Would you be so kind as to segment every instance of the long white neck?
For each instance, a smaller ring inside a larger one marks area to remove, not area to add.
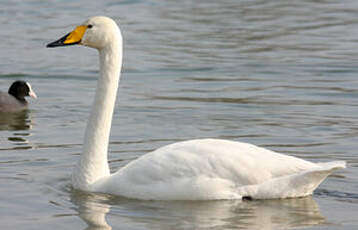
[[[95,98],[91,113],[87,125],[84,138],[83,151],[81,155],[80,160],[74,170],[72,178],[72,185],[77,189],[91,191],[91,185],[97,181],[97,180],[110,175],[110,172],[108,162],[108,146],[113,113],[120,75],[122,60],[122,38],[119,31],[118,35],[109,46],[99,49],[100,67],[100,76],[98,80]]]

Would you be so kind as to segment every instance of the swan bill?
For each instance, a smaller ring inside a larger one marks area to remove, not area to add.
[[[77,26],[73,31],[69,33],[57,40],[46,45],[48,46],[45,47],[49,48],[72,45],[80,44],[81,41],[83,36],[84,35],[87,28],[86,26],[82,25],[81,26]]]

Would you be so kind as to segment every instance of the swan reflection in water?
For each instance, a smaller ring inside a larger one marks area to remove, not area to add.
[[[119,229],[143,228],[146,229],[205,229],[210,228],[221,229],[225,228],[244,229],[263,229],[267,230],[282,229],[287,229],[317,225],[325,223],[325,219],[321,214],[318,206],[311,196],[294,199],[270,200],[257,200],[251,201],[233,200],[211,201],[147,201],[133,200],[106,195],[73,191],[71,195],[72,202],[77,206],[77,211],[79,216],[87,225],[86,230],[97,230]]]

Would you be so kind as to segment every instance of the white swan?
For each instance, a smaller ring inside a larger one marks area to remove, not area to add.
[[[309,195],[333,170],[345,167],[345,161],[340,161],[325,163],[313,163],[293,157],[281,154],[249,144],[231,141],[214,139],[206,139],[192,140],[176,143],[162,147],[133,161],[115,173],[110,174],[107,158],[107,150],[114,106],[122,62],[122,38],[119,28],[113,20],[107,17],[97,16],[89,19],[70,33],[58,40],[47,45],[51,47],[79,44],[95,48],[99,51],[100,71],[95,98],[90,117],[86,129],[82,154],[78,163],[74,170],[72,180],[73,188],[87,191],[105,193],[140,199],[169,200],[196,200],[252,198],[259,199],[298,197]]]

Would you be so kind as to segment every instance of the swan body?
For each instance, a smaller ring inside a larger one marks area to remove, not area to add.
[[[99,51],[100,71],[95,98],[90,117],[86,129],[82,154],[78,163],[73,172],[72,183],[74,188],[87,191],[105,193],[123,196],[131,198],[151,200],[198,200],[239,199],[247,197],[258,199],[264,199],[298,197],[310,195],[327,176],[334,170],[345,167],[345,162],[339,161],[324,163],[314,163],[268,150],[251,144],[225,140],[213,139],[202,139],[179,142],[162,147],[131,162],[112,175],[109,170],[107,155],[108,142],[115,100],[119,81],[122,62],[122,38],[119,28],[113,20],[107,17],[97,16],[89,19],[70,33],[58,40],[49,44],[48,47],[54,47],[78,44],[95,48]]]
[[[239,199],[243,197],[262,198],[283,198],[310,195],[320,182],[336,168],[344,167],[344,162],[334,162],[329,165],[313,163],[293,157],[281,154],[246,143],[215,139],[196,139],[167,145],[143,156],[125,166],[115,173],[99,181],[93,185],[93,191],[122,195],[128,197],[155,200],[202,200],[225,199]]]

